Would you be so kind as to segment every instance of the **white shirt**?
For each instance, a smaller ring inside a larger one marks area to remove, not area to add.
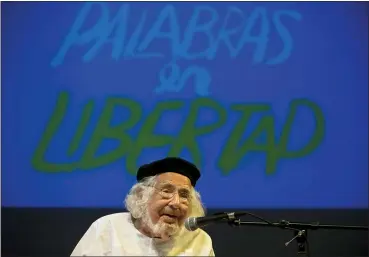
[[[117,213],[102,217],[95,221],[89,228],[78,243],[71,255],[72,256],[164,256],[215,256],[212,245],[212,241],[210,237],[205,231],[198,229],[192,232],[186,230],[182,228],[179,235],[176,239],[166,242],[161,242],[156,239],[150,238],[144,235],[135,228],[131,219],[130,213]]]

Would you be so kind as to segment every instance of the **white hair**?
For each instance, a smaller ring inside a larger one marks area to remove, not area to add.
[[[132,217],[136,219],[140,219],[145,218],[144,216],[147,212],[147,206],[150,199],[155,189],[156,180],[157,176],[153,176],[146,178],[142,181],[135,184],[130,190],[128,194],[125,199],[125,206],[127,210],[131,213]],[[201,201],[200,193],[196,191],[192,186],[191,188],[191,199],[190,203],[188,216],[193,216],[200,217],[205,216],[205,209]]]

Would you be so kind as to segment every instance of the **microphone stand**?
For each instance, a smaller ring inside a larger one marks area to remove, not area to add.
[[[309,256],[309,246],[307,236],[307,232],[310,228],[310,230],[326,229],[335,230],[357,230],[368,231],[369,229],[368,227],[360,226],[354,226],[332,225],[322,225],[318,222],[312,223],[295,223],[284,220],[275,223],[267,221],[263,219],[266,222],[248,222],[242,221],[233,215],[229,215],[227,219],[229,225],[234,226],[254,226],[273,227],[277,227],[283,229],[288,229],[294,231],[294,237],[289,241],[285,243],[285,246],[288,246],[291,242],[296,241],[297,243],[297,256]],[[249,214],[254,217],[260,218],[253,214],[249,213],[244,214]]]

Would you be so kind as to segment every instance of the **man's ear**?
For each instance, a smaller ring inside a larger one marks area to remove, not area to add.
[[[136,190],[136,193],[139,199],[142,199],[143,195],[143,188],[142,187],[138,187]]]
[[[141,200],[144,196],[145,193],[147,193],[147,188],[143,186],[139,186],[141,187],[137,187],[135,191],[135,193],[137,196],[137,198]]]

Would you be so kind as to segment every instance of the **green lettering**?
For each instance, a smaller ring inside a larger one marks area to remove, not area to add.
[[[298,158],[303,157],[311,153],[319,146],[323,139],[325,126],[323,113],[319,107],[314,103],[306,99],[298,99],[291,102],[288,116],[283,128],[282,133],[277,144],[275,141],[275,130],[273,117],[269,115],[264,116],[259,123],[257,127],[245,141],[241,147],[238,146],[252,113],[260,111],[266,111],[270,109],[270,107],[266,105],[242,106],[234,106],[233,109],[238,110],[244,110],[243,115],[236,126],[224,148],[224,149],[218,163],[219,168],[226,174],[236,168],[241,158],[250,151],[261,151],[267,153],[266,164],[266,174],[272,174],[276,170],[278,161],[282,158]],[[297,111],[299,106],[304,106],[308,107],[312,110],[315,117],[315,121],[316,127],[313,135],[309,142],[302,148],[294,151],[289,151],[287,148],[289,137]],[[256,143],[255,141],[264,130],[266,133],[267,139],[265,143],[263,144]]]
[[[254,104],[250,105],[240,104],[236,104],[231,107],[232,110],[242,112],[242,115],[236,125],[224,147],[217,164],[222,173],[227,174],[238,166],[239,162],[248,151],[264,151],[268,153],[268,158],[273,158],[275,154],[274,151],[274,124],[272,116],[266,116],[262,118],[257,127],[245,141],[241,147],[239,145],[247,125],[253,114],[259,112],[265,112],[271,109],[269,105],[263,104]],[[255,138],[258,137],[263,130],[266,130],[267,134],[267,139],[264,145],[255,143]]]
[[[65,118],[69,102],[69,96],[68,92],[62,92],[58,97],[57,102],[50,119],[35,151],[31,163],[35,170],[50,172],[72,171],[80,168],[85,170],[100,167],[113,162],[126,155],[126,167],[128,172],[133,175],[137,172],[137,161],[144,148],[153,148],[158,147],[171,146],[168,156],[179,156],[184,149],[188,150],[195,164],[201,166],[203,157],[197,140],[199,136],[210,134],[226,123],[227,117],[227,111],[217,102],[208,98],[198,98],[191,103],[189,112],[178,136],[159,134],[155,132],[155,127],[165,111],[178,110],[184,106],[184,101],[169,101],[159,102],[144,121],[135,140],[130,137],[127,131],[137,125],[142,115],[142,109],[139,103],[126,98],[112,97],[108,99],[90,140],[80,161],[69,163],[54,163],[46,160],[45,155],[53,139]],[[325,122],[323,112],[317,104],[307,99],[298,99],[291,101],[288,114],[279,138],[275,134],[274,117],[267,112],[271,110],[270,104],[235,104],[230,109],[242,113],[240,117],[223,148],[217,163],[219,169],[226,174],[237,168],[242,158],[250,152],[262,152],[266,154],[266,174],[272,174],[276,170],[278,162],[281,158],[301,158],[313,152],[323,141],[325,132]],[[315,129],[309,141],[297,150],[287,149],[294,121],[300,107],[307,107],[315,117]],[[68,157],[72,156],[79,148],[94,109],[94,103],[91,99],[84,107],[77,129],[70,143],[67,153]],[[214,111],[218,116],[217,120],[204,126],[196,126],[199,113],[202,108],[208,108]],[[119,125],[112,126],[110,123],[116,107],[123,107],[128,109],[131,114]],[[107,153],[95,156],[101,144],[106,139],[118,140],[119,146]],[[262,116],[256,127],[245,140],[242,139],[252,115],[262,112]],[[266,139],[263,143],[257,140],[265,132]]]
[[[70,145],[68,151],[68,156],[71,156],[78,148],[78,147],[80,144],[83,137],[84,132],[86,129],[88,125],[90,118],[91,117],[94,105],[94,103],[91,99],[86,105],[83,111],[81,120],[80,121],[79,125]]]
[[[156,105],[154,110],[150,113],[142,126],[137,137],[136,144],[132,145],[127,156],[126,161],[126,165],[127,169],[130,174],[136,174],[137,170],[137,161],[143,149],[147,147],[161,147],[172,144],[174,140],[174,136],[160,134],[156,134],[154,131],[157,123],[162,116],[163,112],[168,111],[180,109],[184,105],[183,101],[164,101],[166,102],[161,102]]]
[[[201,135],[207,134],[212,132],[223,125],[226,121],[227,115],[226,111],[220,104],[213,100],[208,98],[198,98],[192,102],[189,114],[183,126],[178,138],[172,146],[169,155],[172,156],[179,156],[185,146],[189,150],[192,156],[193,160],[196,165],[201,166],[201,161],[202,157],[196,138]],[[212,108],[218,115],[218,120],[215,122],[206,126],[198,127],[195,126],[199,111],[202,107]]]
[[[67,107],[68,106],[69,96],[67,92],[63,92],[59,94],[56,106],[52,115],[48,123],[40,141],[34,153],[31,163],[35,170],[43,171],[47,172],[51,172],[72,171],[78,167],[78,163],[51,163],[45,160],[45,153],[48,149],[49,145],[57,131],[63,120],[65,116]],[[83,114],[84,119],[88,121],[88,117],[84,117],[89,114],[91,109],[93,108],[93,102],[89,102],[85,107]],[[72,141],[72,145],[74,144]],[[74,148],[74,146],[71,147]]]
[[[112,97],[107,100],[106,105],[102,113],[95,129],[91,137],[91,139],[81,160],[80,164],[80,168],[85,169],[90,169],[106,165],[117,160],[126,154],[133,146],[133,142],[129,135],[125,132],[136,125],[140,119],[142,112],[140,105],[135,101],[125,98]],[[129,109],[130,113],[130,117],[125,121],[120,124],[113,127],[110,124],[114,111],[115,106],[122,106]],[[104,139],[115,139],[119,141],[119,146],[111,152],[99,156],[95,156],[96,152]]]
[[[303,157],[313,152],[320,144],[323,140],[325,132],[325,122],[323,113],[319,106],[313,102],[306,99],[295,99],[290,104],[290,110],[286,121],[281,134],[279,145],[279,151],[282,157],[287,158],[298,158]],[[299,106],[305,106],[311,109],[314,115],[315,119],[315,130],[313,135],[310,140],[305,146],[298,150],[292,151],[288,151],[287,147],[288,143],[289,136],[291,132],[292,126]]]

